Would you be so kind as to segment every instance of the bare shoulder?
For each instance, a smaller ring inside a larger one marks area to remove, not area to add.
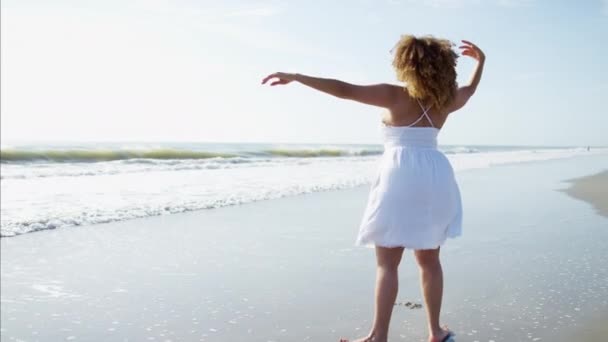
[[[355,85],[342,82],[343,86],[338,96],[342,98],[354,100],[362,103],[387,108],[393,108],[399,99],[400,91],[400,87],[386,83],[382,83],[370,85]]]
[[[395,104],[400,105],[406,104],[412,101],[413,100],[409,93],[409,92],[406,86],[395,84],[391,84],[388,83],[384,84],[387,90],[387,92],[391,93],[395,99]]]
[[[397,94],[401,95],[406,94],[408,97],[409,95],[407,89],[407,88],[402,85],[386,83],[383,83],[384,86],[391,91],[393,91]]]
[[[399,97],[403,97],[404,95],[408,97],[407,92],[403,86],[394,84],[386,83],[385,83],[378,84],[378,88],[379,87],[389,95],[394,96],[395,98]]]

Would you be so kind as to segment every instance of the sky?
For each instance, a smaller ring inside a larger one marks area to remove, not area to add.
[[[2,0],[1,5],[1,144],[17,141],[161,141],[315,143],[380,143],[380,108],[334,98],[297,84],[280,87],[261,86],[261,78],[277,70],[339,79],[356,84],[398,83],[391,65],[391,49],[402,34],[433,35],[454,41],[471,40],[483,49],[487,57],[483,78],[475,95],[464,108],[450,116],[440,135],[440,144],[585,146],[608,145],[608,112],[605,107],[608,94],[608,0],[569,1],[513,0],[304,0],[300,1],[114,0]],[[466,84],[475,64],[469,57],[460,57],[457,68],[459,84]]]

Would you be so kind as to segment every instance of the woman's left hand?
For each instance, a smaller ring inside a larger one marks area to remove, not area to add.
[[[271,79],[275,78],[278,79],[274,81],[269,85],[273,86],[278,85],[285,85],[291,82],[296,79],[296,74],[286,73],[281,72],[278,72],[271,74],[264,78],[262,82],[262,84],[266,84]]]

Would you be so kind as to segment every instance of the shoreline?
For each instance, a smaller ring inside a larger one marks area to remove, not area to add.
[[[2,226],[3,230],[0,234],[0,239],[12,238],[38,232],[60,229],[71,229],[77,227],[135,220],[138,221],[146,218],[180,214],[190,212],[199,212],[227,207],[247,205],[261,201],[267,201],[280,200],[291,197],[325,192],[342,191],[360,187],[367,188],[370,180],[354,185],[341,185],[318,189],[311,188],[310,190],[294,193],[288,191],[279,195],[265,198],[246,198],[242,200],[237,200],[229,204],[211,205],[196,207],[164,207],[164,211],[153,206],[150,210],[154,213],[148,213],[141,216],[132,214],[128,212],[119,217],[115,216],[106,217],[107,212],[96,213],[84,216],[96,218],[80,222],[83,215],[73,217],[69,216],[48,219],[48,218],[38,220],[26,228],[17,229],[10,226],[11,221],[7,220],[7,228]],[[574,159],[583,161],[592,158],[608,158],[608,153],[602,153],[550,159],[529,160],[509,163],[489,164],[485,167],[475,167],[459,170],[455,169],[456,174],[461,175],[478,170],[495,168],[524,166],[538,163],[566,161]],[[565,192],[572,192],[574,197],[580,196],[582,200],[598,204],[601,208],[601,215],[608,216],[608,202],[593,190],[605,179],[608,184],[608,175],[599,180],[591,179],[591,185],[586,185],[586,177],[580,178],[585,185],[579,190],[578,184],[575,190],[569,189]],[[571,182],[578,182],[578,179],[566,179]],[[451,162],[454,168],[458,163]],[[608,189],[604,186],[604,190],[608,193]],[[601,171],[607,174],[608,171]],[[169,209],[178,209],[173,211]]]
[[[572,197],[588,203],[592,205],[597,213],[605,217],[608,217],[608,170],[606,170],[601,172],[578,178],[567,180],[571,185],[569,188],[561,190]]]
[[[168,145],[163,149],[158,146],[120,146],[114,145],[71,148],[53,151],[39,148],[23,149],[12,157],[33,162],[2,162],[2,224],[0,228],[0,238],[10,237],[35,231],[120,221],[160,215],[202,210],[320,191],[331,191],[369,183],[375,176],[380,156],[374,148],[354,145],[350,147],[333,146],[290,149],[284,146],[250,146],[245,144],[230,148],[219,146],[185,146],[181,149]],[[457,146],[441,149],[457,174],[471,170],[575,158],[579,160],[608,157],[608,150],[585,151],[580,149],[517,149],[480,146]],[[48,161],[42,164],[34,162],[39,156]],[[235,158],[217,158],[232,154]],[[128,184],[128,191],[124,191],[124,184]]]

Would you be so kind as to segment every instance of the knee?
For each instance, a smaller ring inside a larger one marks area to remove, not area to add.
[[[428,270],[437,269],[441,267],[441,265],[439,257],[439,253],[435,251],[420,250],[415,252],[416,260],[419,267],[423,270]]]
[[[377,268],[384,271],[396,272],[398,269],[401,259],[400,257],[397,257],[393,258],[386,258],[379,260],[377,260]]]
[[[377,267],[379,270],[386,271],[395,272],[398,270],[399,262],[397,261],[384,261],[382,262],[377,262]]]

